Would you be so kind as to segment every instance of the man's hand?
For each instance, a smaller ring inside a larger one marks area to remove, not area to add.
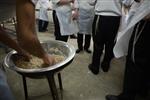
[[[79,13],[78,14],[78,9],[74,9],[72,12],[72,19],[74,20],[78,19]]]
[[[43,58],[44,63],[50,65],[54,65],[55,63],[56,62],[54,57],[49,55],[50,54],[45,54]]]
[[[145,20],[149,20],[150,22],[150,14],[149,14],[143,19]]]

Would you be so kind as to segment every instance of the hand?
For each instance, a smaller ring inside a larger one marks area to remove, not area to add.
[[[79,14],[78,15],[78,10],[76,9],[72,11],[72,19],[75,20],[78,18]]]
[[[26,61],[29,61],[31,58],[30,54],[21,48],[17,50],[18,55],[19,55],[23,56]]]
[[[50,8],[47,9],[48,11],[53,9]]]
[[[69,0],[69,2],[74,3],[74,0]]]
[[[150,20],[150,14],[149,14],[143,19],[146,20]]]
[[[50,54],[45,54],[43,58],[44,63],[50,65],[54,65],[55,63],[56,62],[54,57],[49,55]]]

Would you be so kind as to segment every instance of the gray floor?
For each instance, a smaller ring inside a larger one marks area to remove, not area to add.
[[[92,54],[87,54],[86,52],[82,52],[80,53],[75,55],[75,57],[72,63],[61,71],[63,86],[64,89],[63,94],[63,100],[105,100],[105,95],[110,94],[119,94],[121,90],[122,86],[123,77],[124,69],[125,58],[115,59],[112,60],[111,65],[109,72],[105,73],[100,70],[100,72],[98,75],[94,75],[89,71],[87,66],[91,61]],[[49,88],[48,83],[46,79],[29,79],[28,77],[27,81],[28,91],[30,100],[52,100],[52,97]],[[6,74],[8,78],[8,82],[13,93],[16,99],[17,100],[24,100],[24,94],[22,81],[22,77],[17,73],[11,70],[6,68]],[[54,39],[53,33],[54,32],[51,31],[44,33],[38,33],[39,38],[41,41],[44,40]],[[68,43],[73,44],[75,48],[77,48],[76,39],[69,39]],[[3,50],[4,49],[0,49],[1,60],[2,59],[6,56]],[[51,27],[49,27],[49,31],[50,30],[54,29]],[[91,47],[90,47],[92,50],[92,43],[91,41]],[[56,83],[57,81],[57,76],[56,78]]]

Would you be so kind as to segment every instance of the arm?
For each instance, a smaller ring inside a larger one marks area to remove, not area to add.
[[[29,58],[29,54],[22,49],[17,42],[13,39],[6,33],[2,27],[0,27],[0,41],[4,44],[10,47],[11,48],[15,49],[19,54],[24,55],[24,56]]]
[[[48,55],[44,50],[40,44],[40,43],[36,34],[35,25],[35,8],[33,4],[32,4],[30,0],[15,0],[17,1],[16,4],[17,4],[16,7],[17,24],[17,38],[20,45],[23,49],[30,53],[43,59],[45,63],[49,64],[53,64],[55,60],[50,57]]]
[[[56,4],[60,5],[64,5],[69,4],[74,2],[74,0],[58,0],[60,1]]]
[[[73,9],[72,14],[72,18],[73,20],[78,18],[79,14],[78,10],[79,12],[79,4],[78,0],[74,0],[74,3],[72,3],[72,11]]]

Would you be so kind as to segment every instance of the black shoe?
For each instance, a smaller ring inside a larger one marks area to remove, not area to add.
[[[108,72],[108,71],[110,67],[110,62],[103,62],[101,63],[101,67],[103,71],[104,72]]]
[[[84,50],[81,49],[77,49],[76,52],[77,53],[79,53]]]
[[[75,39],[77,38],[77,36],[73,34],[74,35],[70,35],[70,38]]]
[[[84,50],[88,53],[92,53],[92,51],[88,49],[86,49]]]
[[[99,67],[93,67],[92,64],[89,64],[88,67],[91,72],[95,75],[97,75],[99,72]]]
[[[106,97],[106,100],[119,100],[118,96],[112,95],[106,95],[105,99]]]

